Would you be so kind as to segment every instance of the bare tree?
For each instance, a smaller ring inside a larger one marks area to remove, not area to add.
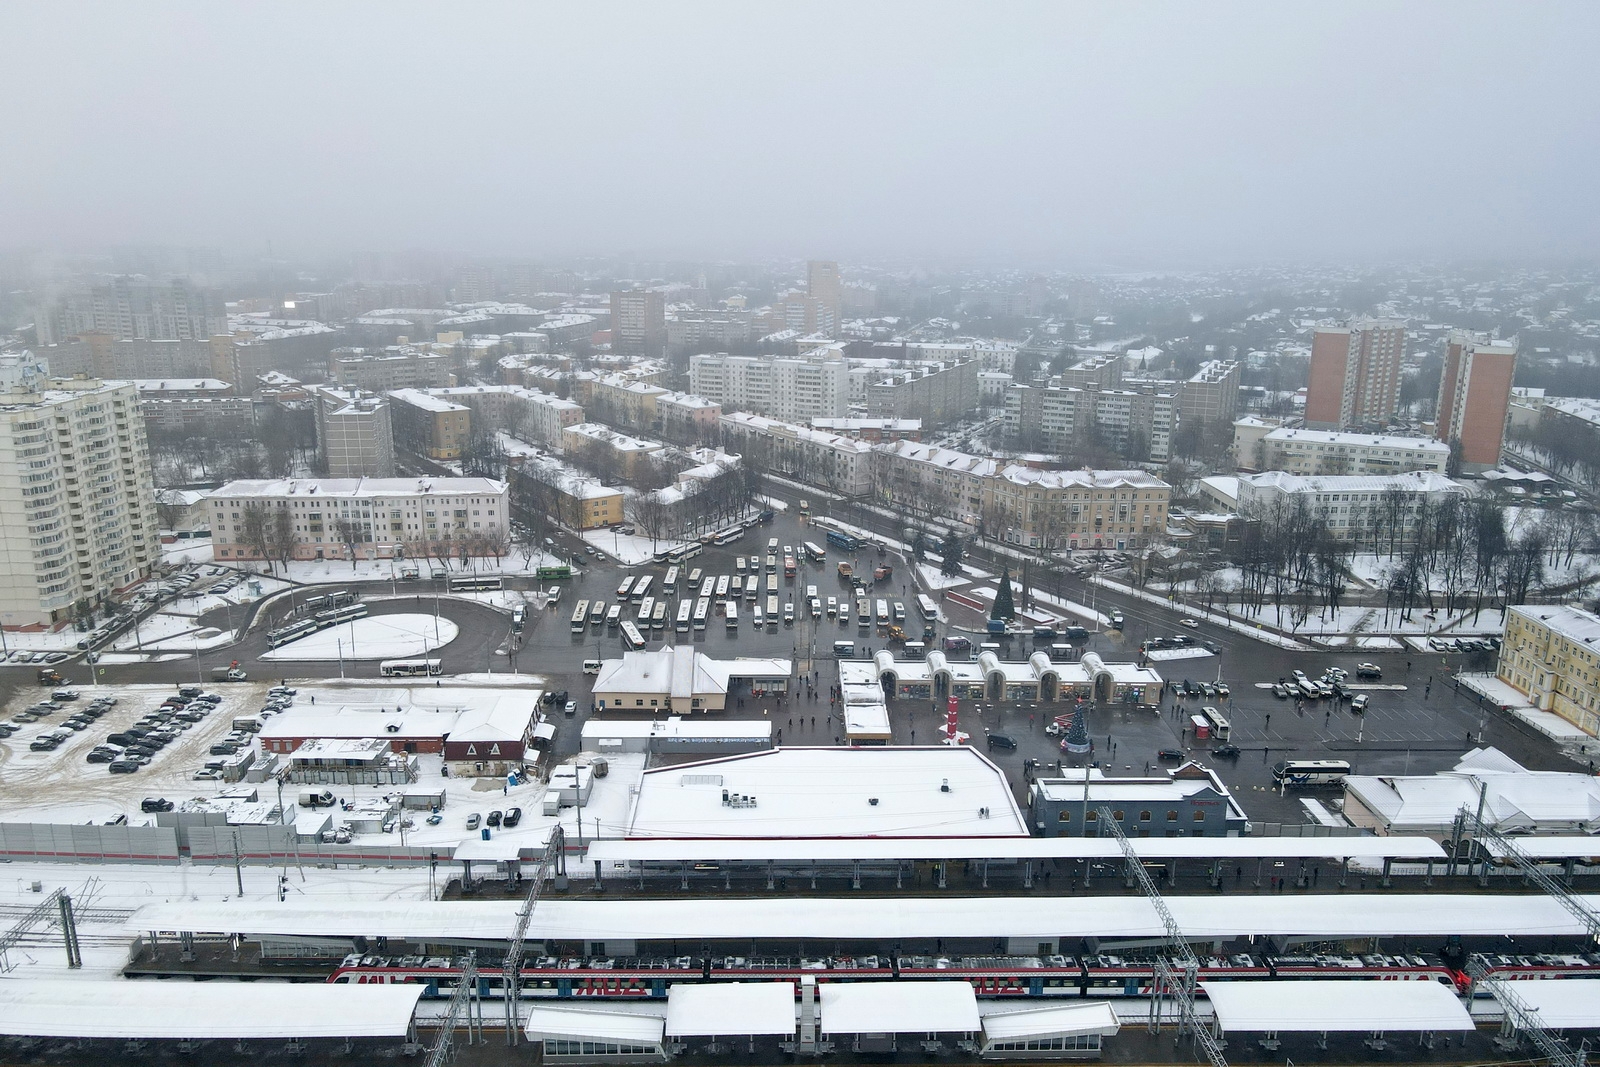
[[[357,568],[357,559],[359,547],[365,539],[365,530],[360,524],[349,519],[341,517],[334,521],[335,532],[351,563],[353,574]]]

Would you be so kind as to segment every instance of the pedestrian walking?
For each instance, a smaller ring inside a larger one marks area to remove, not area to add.
[[[1264,729],[1270,728],[1270,720],[1271,716],[1270,713],[1265,714]]]

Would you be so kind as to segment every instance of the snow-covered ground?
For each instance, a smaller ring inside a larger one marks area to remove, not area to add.
[[[667,540],[654,540],[644,535],[624,535],[612,530],[587,530],[582,536],[587,543],[626,566],[637,566],[650,562],[656,554],[683,546],[686,542]]]
[[[927,563],[916,564],[919,582],[923,588],[937,590],[956,588],[969,584],[969,579],[962,576],[946,576],[941,574],[938,566]]]
[[[455,639],[459,631],[455,623],[441,616],[408,613],[373,616],[355,620],[318,632],[263,653],[261,660],[284,661],[372,660],[418,658],[435,653]]]

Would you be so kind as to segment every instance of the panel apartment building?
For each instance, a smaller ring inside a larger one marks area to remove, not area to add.
[[[660,356],[666,347],[666,326],[664,297],[662,292],[651,290],[612,291],[610,298],[610,312],[613,349],[618,352],[637,355]]]
[[[925,364],[874,382],[866,388],[867,414],[873,418],[920,419],[927,428],[936,428],[958,420],[977,408],[979,402],[977,376],[979,364],[974,360]]]
[[[768,415],[781,421],[803,423],[818,417],[842,417],[849,413],[849,367],[842,358],[812,359],[771,356],[749,357],[720,354],[699,354],[690,358],[690,392],[720,404],[723,410],[743,410]]]
[[[1509,409],[1510,395],[1518,352],[1516,341],[1491,340],[1486,334],[1465,330],[1452,330],[1448,338],[1437,403],[1436,437],[1446,443],[1460,441],[1463,471],[1479,472],[1499,466]]]
[[[309,391],[315,406],[318,449],[331,478],[373,477],[388,478],[395,474],[394,444],[389,404],[386,398],[365,393],[353,388],[318,386]]]
[[[503,553],[508,533],[508,483],[485,478],[326,478],[302,479],[238,480],[220,487],[208,496],[215,558],[220,561],[256,561],[264,557],[246,535],[247,513],[252,507],[289,515],[289,557],[299,560],[336,559],[420,559],[443,550],[451,556],[489,556]]]
[[[1398,410],[1402,367],[1406,350],[1406,332],[1403,322],[1355,317],[1344,327],[1318,327],[1314,334],[1305,415],[1306,425],[1316,430],[1389,425]]]
[[[0,625],[12,630],[57,628],[67,623],[80,600],[98,606],[109,597],[148,577],[160,553],[157,515],[146,435],[134,384],[85,378],[51,379],[28,353],[0,360],[0,500],[6,501],[0,521]]]
[[[1150,462],[1165,462],[1170,458],[1171,438],[1175,427],[1178,399],[1175,393],[1140,392],[1120,389],[1102,389],[1092,385],[1080,388],[1055,385],[1039,387],[1013,384],[1006,394],[1005,421],[1008,436],[1026,447],[1062,452],[1076,443],[1087,442],[1098,435],[1117,451],[1126,451],[1135,435],[1144,435]]]

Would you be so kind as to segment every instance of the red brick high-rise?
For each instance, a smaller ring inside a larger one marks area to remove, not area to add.
[[[1488,470],[1499,465],[1517,356],[1516,341],[1491,340],[1486,334],[1454,329],[1449,335],[1439,389],[1435,437],[1447,443],[1460,441],[1462,470],[1469,472]]]
[[[1398,409],[1401,370],[1406,348],[1406,329],[1401,322],[1358,317],[1344,327],[1319,327],[1314,335],[1305,418],[1308,428],[1337,430],[1355,427],[1388,425]]]

